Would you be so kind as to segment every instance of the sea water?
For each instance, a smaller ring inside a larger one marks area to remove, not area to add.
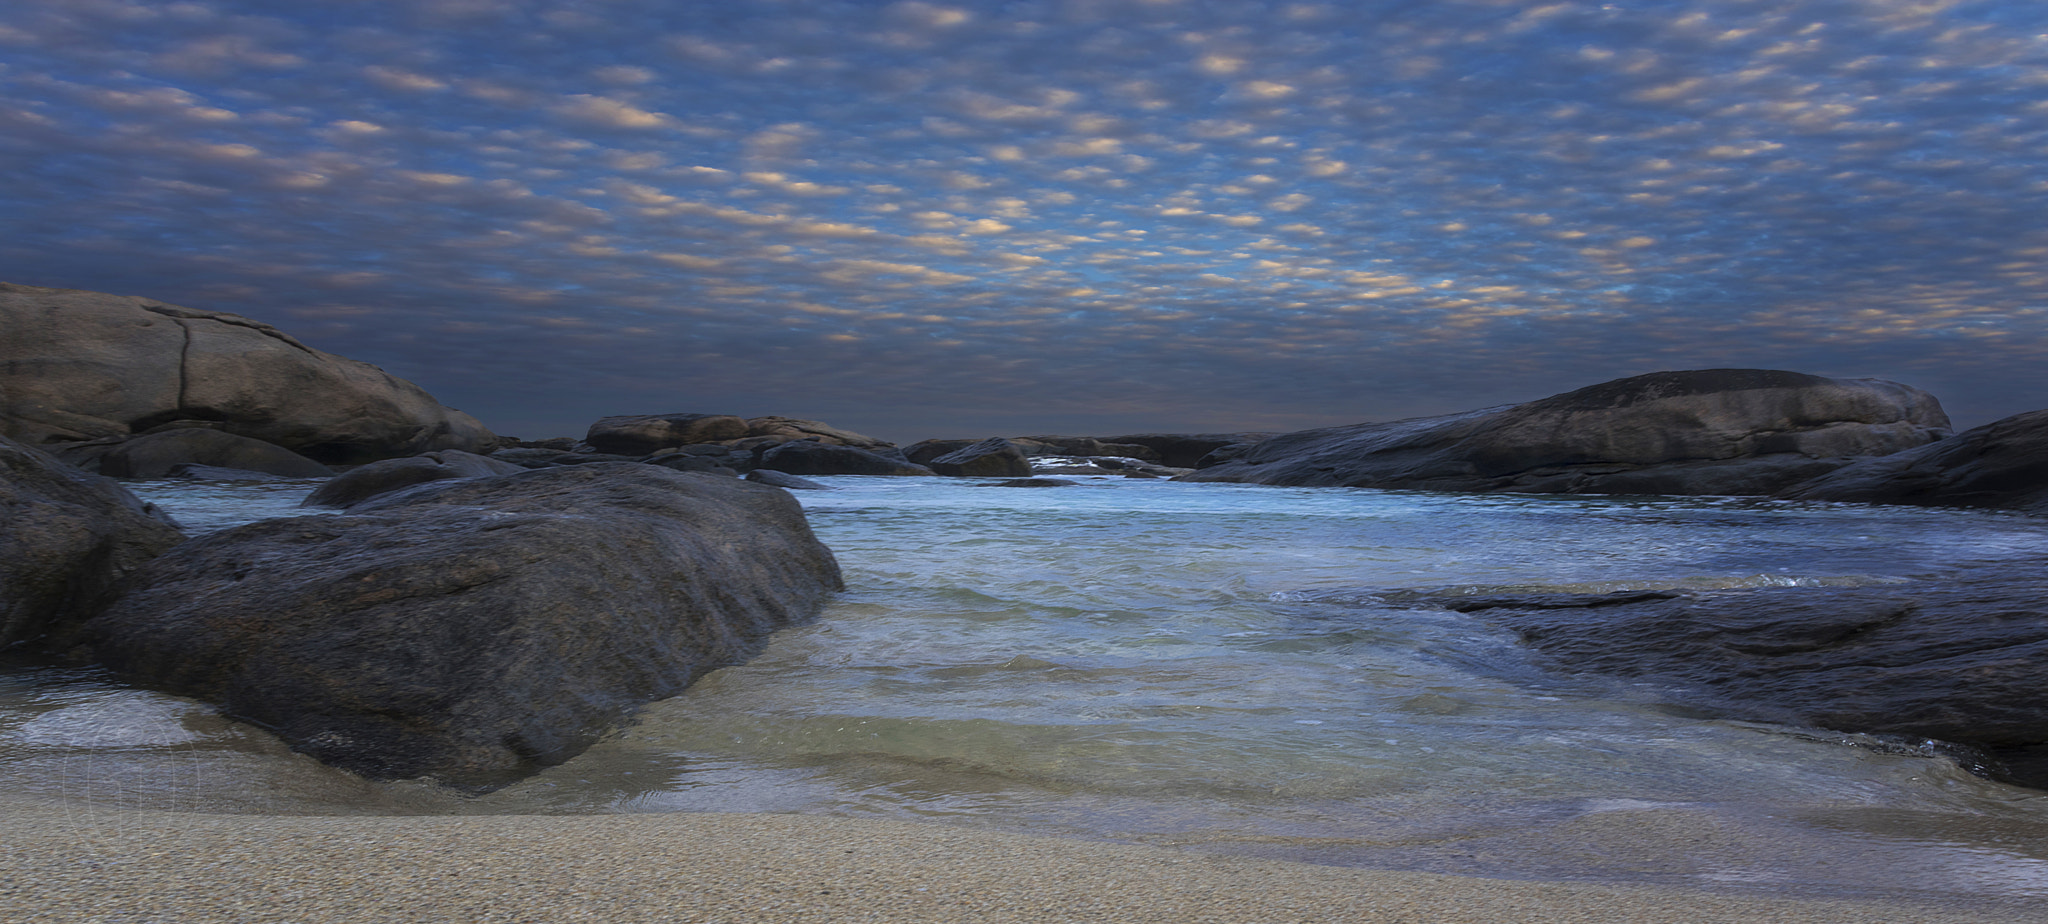
[[[1719,719],[1671,704],[1654,685],[1544,671],[1503,627],[1418,602],[1418,594],[1886,584],[1942,576],[1969,562],[2048,558],[2048,521],[1997,513],[1725,499],[1462,495],[1346,489],[1299,489],[1080,476],[1066,488],[1006,488],[976,479],[835,477],[796,495],[845,570],[848,588],[816,622],[782,631],[749,663],[714,672],[577,758],[493,795],[463,798],[417,782],[375,784],[319,765],[193,701],[128,688],[90,670],[17,669],[0,675],[0,787],[62,801],[82,824],[124,809],[283,813],[573,813],[755,811],[908,819],[1321,863],[1512,877],[1675,884],[1825,897],[1861,896],[2021,909],[2048,898],[2048,794],[1975,778],[1930,743]],[[200,532],[288,514],[316,482],[256,485],[137,482],[130,486]]]

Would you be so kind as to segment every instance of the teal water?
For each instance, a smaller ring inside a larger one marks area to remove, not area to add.
[[[716,672],[579,758],[489,797],[457,798],[416,783],[371,784],[315,764],[200,705],[73,672],[0,675],[0,784],[94,810],[129,808],[276,813],[777,811],[911,819],[1328,863],[1502,876],[1685,884],[1715,888],[2017,907],[2048,897],[2048,794],[1974,778],[1925,744],[1706,718],[1663,704],[1654,688],[1538,671],[1510,634],[1479,618],[1402,602],[1406,590],[1473,592],[1882,583],[1941,575],[1969,561],[2048,558],[2048,521],[1989,513],[1711,499],[1478,496],[1081,478],[1078,487],[1008,490],[969,480],[840,477],[798,497],[846,571],[849,590],[816,623],[781,632],[753,662]],[[143,481],[132,486],[200,531],[293,510],[311,484],[236,486]]]

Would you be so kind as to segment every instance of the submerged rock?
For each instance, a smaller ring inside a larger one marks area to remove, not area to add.
[[[123,595],[88,624],[96,654],[108,667],[141,684],[218,703],[225,713],[270,730],[302,753],[375,779],[428,777],[456,787],[487,791],[578,754],[647,702],[672,695],[706,671],[744,659],[776,628],[813,617],[841,581],[832,555],[814,538],[795,500],[779,489],[641,464],[595,464],[429,483],[359,503],[347,515],[264,520],[193,540],[137,571]]]
[[[1657,373],[1622,379],[1529,403],[1427,418],[1304,431],[1270,438],[1237,457],[1184,477],[1188,480],[1490,492],[1716,495],[1768,495],[1856,460],[1920,447],[1948,434],[1948,419],[1933,396],[1908,386],[1875,379],[1846,380],[1767,370],[1707,370]]]
[[[0,648],[32,640],[59,650],[69,645],[101,596],[123,577],[185,538],[168,518],[109,478],[88,474],[32,448],[0,436]]]
[[[1951,580],[1868,587],[1785,587],[1683,594],[1658,592],[1612,595],[1544,595],[1479,599],[1439,598],[1432,602],[1499,622],[1513,629],[1552,669],[1608,675],[1654,685],[1665,700],[1723,716],[1855,732],[1929,738],[1983,749],[1993,760],[1990,775],[2038,788],[2048,788],[2048,576],[2040,562],[1979,565]]]
[[[356,463],[441,449],[489,451],[496,438],[474,418],[441,405],[418,386],[363,363],[315,350],[269,325],[231,314],[185,308],[145,298],[0,283],[0,429],[0,433],[28,444],[83,441],[142,433],[167,423],[197,423],[283,447],[324,463]]]
[[[1929,445],[1855,463],[1785,490],[1779,496],[1791,499],[1954,507],[1978,507],[2015,510],[2037,515],[2048,515],[2048,409],[2015,415]]]

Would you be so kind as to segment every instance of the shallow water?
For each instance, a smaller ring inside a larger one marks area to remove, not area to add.
[[[1472,592],[1881,583],[1945,574],[1969,561],[2048,557],[2048,521],[1988,513],[1716,499],[1515,497],[1197,484],[1099,478],[1061,489],[1001,489],[970,480],[842,477],[798,496],[846,571],[849,590],[818,622],[783,632],[751,663],[714,673],[577,759],[489,797],[458,798],[419,784],[370,784],[293,755],[267,736],[178,698],[127,689],[86,672],[22,671],[0,676],[0,787],[63,799],[85,814],[119,808],[285,813],[782,811],[916,819],[1328,863],[1518,877],[1666,883],[1820,896],[1874,896],[1972,906],[2048,899],[2048,794],[1976,779],[1924,744],[1703,718],[1662,703],[1654,688],[1539,672],[1510,634],[1479,618],[1403,602],[1405,590]],[[311,485],[203,485],[146,481],[132,486],[199,531],[292,510]]]

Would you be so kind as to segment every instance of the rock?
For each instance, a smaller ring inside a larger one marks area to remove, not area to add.
[[[1269,438],[1238,458],[1202,469],[1185,480],[1484,492],[1767,495],[1863,458],[1919,447],[1947,435],[1948,420],[1933,397],[1908,386],[1875,379],[1846,380],[1766,370],[1709,370],[1655,373],[1623,379],[1528,403],[1427,418],[1305,431]]]
[[[255,471],[188,463],[173,466],[165,477],[172,479],[214,482],[265,483],[293,482],[301,479]]]
[[[894,448],[894,444],[858,433],[830,426],[817,421],[775,416],[748,418],[748,437],[779,437],[783,441],[813,440],[832,445],[850,446],[879,453]]]
[[[524,467],[507,461],[454,450],[448,450],[400,459],[383,460],[359,467],[329,480],[311,493],[299,506],[321,506],[346,507],[380,494],[432,481],[509,474],[525,471]]]
[[[752,450],[740,449],[728,444],[696,444],[657,454],[643,461],[680,470],[710,471],[721,470],[735,474],[750,472],[755,466],[755,454]]]
[[[275,444],[324,463],[354,463],[441,449],[489,451],[496,438],[471,416],[442,406],[418,386],[360,362],[314,350],[273,327],[237,315],[184,308],[145,298],[0,283],[0,408],[0,433],[28,444],[81,441],[140,433],[163,424],[181,421],[211,422],[229,433]]]
[[[673,414],[605,417],[592,424],[585,438],[586,443],[601,453],[634,457],[645,456],[663,449],[742,438],[749,435],[747,422],[737,416],[677,413]]]
[[[1097,438],[1050,435],[1039,435],[1012,439],[1029,457],[1052,455],[1074,457],[1118,457],[1158,463],[1163,456],[1149,446],[1133,443],[1106,442]]]
[[[1009,480],[980,486],[984,487],[1031,488],[1078,486],[1079,482],[1065,479],[1042,477],[1030,477]]]
[[[906,460],[915,464],[924,465],[933,460],[976,444],[981,440],[967,439],[927,439],[913,444],[900,450]]]
[[[587,464],[602,462],[637,462],[641,457],[539,448],[523,448],[498,449],[489,454],[489,458],[518,465],[529,469],[565,465]]]
[[[166,477],[176,468],[187,464],[250,471],[292,478],[321,478],[335,475],[333,469],[285,448],[259,440],[210,429],[182,427],[130,439],[110,448],[100,459],[99,473],[119,478],[150,479]]]
[[[931,460],[925,465],[939,475],[971,477],[1029,477],[1032,473],[1031,464],[1021,449],[1004,438],[989,438]]]
[[[2048,409],[2012,416],[1928,445],[1854,463],[1780,492],[1780,498],[1953,507],[1982,507],[2015,510],[2048,517]]]
[[[144,563],[184,539],[171,520],[112,480],[84,472],[32,448],[0,436],[0,649],[28,641],[60,651],[76,640],[77,630],[106,590]]]
[[[779,489],[641,464],[597,464],[428,483],[359,503],[347,515],[266,520],[195,539],[137,571],[123,595],[89,623],[96,653],[108,667],[139,684],[216,703],[227,714],[267,729],[305,754],[374,779],[428,777],[451,786],[484,792],[576,755],[650,701],[673,695],[706,671],[747,658],[775,628],[813,617],[841,581],[832,555],[815,539],[794,499]]]
[[[676,471],[716,474],[728,477],[737,477],[741,474],[738,469],[722,463],[719,459],[680,453],[675,453],[642,460],[643,462]]]
[[[1976,565],[1954,579],[1858,588],[1792,587],[1682,594],[1656,592],[1600,596],[1559,595],[1435,601],[1509,626],[1555,670],[1598,673],[1654,685],[1666,701],[1724,716],[1856,732],[1930,738],[1980,748],[2004,765],[1993,776],[2048,789],[2048,625],[2048,570],[2041,561]]]
[[[745,480],[791,490],[830,490],[826,485],[790,474],[771,470],[755,470],[745,474]]]
[[[780,444],[766,450],[757,464],[757,468],[799,475],[864,475],[927,476],[935,474],[931,469],[894,457],[849,446],[840,446],[808,441],[795,441]]]
[[[1275,435],[1263,432],[1242,432],[1236,433],[1181,434],[1171,433],[1143,433],[1101,438],[1103,442],[1113,444],[1133,444],[1146,447],[1156,454],[1156,458],[1150,459],[1168,467],[1181,468],[1199,468],[1202,458],[1225,447],[1254,445]]]

